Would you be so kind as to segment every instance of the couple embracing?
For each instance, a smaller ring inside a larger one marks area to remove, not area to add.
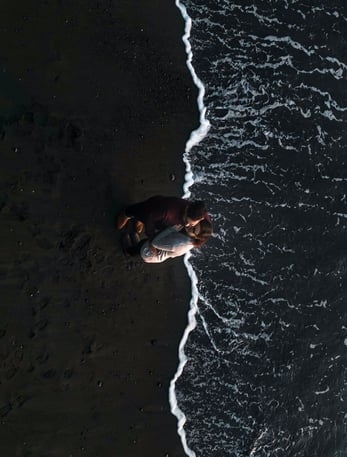
[[[134,229],[132,236],[128,233],[124,235],[126,242],[125,251],[132,255],[140,254],[145,263],[159,263],[171,258],[183,255],[193,248],[201,247],[212,234],[212,224],[203,201],[191,201],[176,197],[154,196],[145,201],[129,206],[119,215],[117,225],[120,230],[124,229],[128,224],[133,223]],[[141,239],[143,230],[147,238]]]

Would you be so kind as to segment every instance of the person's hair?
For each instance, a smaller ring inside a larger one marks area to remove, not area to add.
[[[209,220],[204,219],[199,222],[200,232],[194,237],[193,242],[195,248],[202,246],[210,237],[212,235],[213,227],[212,229],[212,224]]]
[[[206,213],[205,203],[202,201],[193,201],[188,204],[186,216],[193,220],[198,220],[204,217]]]

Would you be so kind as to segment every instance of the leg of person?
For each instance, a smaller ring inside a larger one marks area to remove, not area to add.
[[[124,228],[127,223],[130,219],[129,215],[128,217],[123,211],[122,213],[120,213],[117,219],[117,228],[120,230]]]
[[[134,233],[123,233],[120,240],[121,246],[124,254],[134,256],[139,256],[140,254],[141,249],[143,245],[147,240],[140,240],[140,238],[138,234]]]
[[[162,198],[163,197],[158,196],[154,196],[145,201],[134,204],[129,206],[124,209],[118,217],[117,226],[120,230],[125,227],[128,221],[132,218],[136,219],[140,223],[137,223],[136,230],[139,234],[143,231],[143,226],[150,211],[158,205]]]
[[[143,210],[143,203],[136,203],[138,204],[131,205],[127,207],[119,214],[117,222],[117,226],[119,230],[123,229],[126,225],[130,219],[134,218],[138,220],[141,218]]]
[[[144,223],[138,220],[137,222],[136,220],[136,232],[137,234],[141,234],[143,230],[144,226]]]
[[[136,256],[140,255],[141,249],[143,245],[147,240],[142,240],[137,243],[138,244],[133,244],[133,245],[128,247],[127,252],[129,254],[132,256]]]

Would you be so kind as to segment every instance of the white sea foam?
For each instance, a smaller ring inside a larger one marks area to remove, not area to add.
[[[198,144],[206,135],[210,127],[210,123],[206,118],[206,108],[203,102],[205,91],[204,85],[198,77],[192,64],[192,60],[193,56],[189,40],[192,23],[191,19],[188,15],[186,9],[179,0],[176,0],[176,5],[180,10],[185,22],[185,32],[183,36],[183,42],[184,42],[187,55],[187,59],[186,63],[191,74],[194,82],[198,89],[198,96],[197,101],[200,114],[200,127],[192,132],[188,141],[186,144],[185,153],[183,159],[186,166],[186,171],[184,189],[184,198],[189,198],[190,194],[189,187],[194,183],[194,179],[189,160],[189,153],[194,145]]]
[[[189,154],[192,148],[202,140],[206,135],[210,127],[210,123],[206,118],[206,108],[203,102],[205,91],[204,85],[198,77],[192,64],[192,60],[193,56],[189,40],[192,23],[186,9],[179,0],[176,0],[176,5],[179,9],[185,22],[185,29],[183,39],[187,56],[187,65],[194,82],[198,89],[198,95],[197,102],[200,115],[200,127],[192,132],[189,139],[186,144],[185,151],[183,158],[186,168],[184,188],[184,198],[189,198],[191,194],[189,188],[194,182],[194,178],[189,159]],[[195,452],[188,447],[184,426],[186,419],[184,412],[179,408],[175,390],[177,380],[182,374],[185,366],[188,360],[185,354],[184,349],[187,340],[190,333],[196,326],[196,320],[195,316],[198,309],[197,306],[198,298],[197,277],[189,260],[190,254],[185,255],[184,262],[191,280],[192,290],[192,297],[190,303],[190,309],[188,313],[188,324],[181,339],[178,352],[179,362],[177,370],[173,378],[170,383],[169,396],[171,411],[177,418],[178,424],[177,430],[182,442],[185,453],[190,457],[196,457]]]
[[[189,448],[186,439],[186,435],[184,429],[184,425],[186,421],[186,418],[183,411],[179,408],[176,395],[175,388],[178,378],[182,375],[184,367],[188,360],[184,352],[184,348],[190,332],[196,327],[196,320],[195,315],[197,311],[197,299],[198,295],[197,282],[197,278],[193,269],[189,261],[189,254],[187,254],[184,260],[184,262],[191,280],[192,286],[192,297],[190,303],[190,309],[188,315],[188,324],[185,330],[179,346],[178,355],[179,353],[179,364],[176,372],[170,383],[169,392],[169,399],[172,413],[177,417],[178,422],[178,426],[177,430],[182,442],[185,453],[190,457],[196,457],[195,452]]]

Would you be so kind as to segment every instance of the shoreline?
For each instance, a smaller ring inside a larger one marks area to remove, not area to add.
[[[0,333],[3,350],[1,356],[3,383],[0,407],[2,448],[10,455],[83,456],[156,456],[185,457],[175,418],[171,413],[168,398],[169,384],[178,366],[178,346],[187,324],[191,285],[182,258],[159,265],[144,265],[141,260],[124,257],[115,228],[116,215],[124,205],[142,200],[154,194],[182,195],[185,171],[182,155],[190,133],[198,126],[196,90],[187,67],[183,41],[184,21],[173,2],[166,1],[156,5],[129,4],[116,7],[107,2],[77,1],[66,6],[57,0],[39,7],[33,0],[17,4],[16,11],[4,11],[3,19],[7,26],[1,30],[0,54],[4,57],[6,80],[1,80],[1,147],[4,165],[1,172],[2,193],[1,212],[3,249],[0,267],[3,296],[2,322]]]

